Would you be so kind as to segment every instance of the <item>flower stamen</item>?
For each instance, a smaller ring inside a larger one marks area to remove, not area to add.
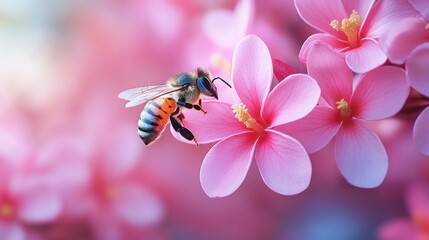
[[[338,31],[342,31],[347,36],[350,46],[354,48],[359,46],[359,40],[358,36],[359,32],[359,28],[361,21],[361,17],[356,10],[352,10],[350,17],[341,21],[341,27],[338,20],[333,20],[330,22],[330,26],[334,29]]]
[[[337,108],[340,112],[341,117],[346,118],[351,116],[352,115],[352,111],[347,101],[343,98],[341,100],[336,102]]]
[[[245,105],[240,103],[241,104],[234,104],[231,106],[232,110],[232,111],[235,115],[235,118],[239,120],[241,122],[248,128],[250,128],[258,132],[263,132],[263,128],[264,129],[261,124],[258,123],[248,112],[248,110]]]

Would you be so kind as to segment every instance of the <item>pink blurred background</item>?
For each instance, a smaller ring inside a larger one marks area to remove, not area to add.
[[[359,189],[348,184],[336,168],[332,144],[311,156],[313,167],[313,176],[309,189],[295,196],[282,196],[271,191],[265,186],[254,165],[241,187],[232,195],[224,198],[212,199],[206,196],[200,185],[199,172],[202,160],[211,146],[197,146],[176,141],[167,130],[156,143],[148,147],[143,144],[136,133],[138,116],[143,106],[127,109],[124,101],[117,98],[117,93],[130,88],[164,83],[172,75],[202,67],[228,80],[232,49],[239,38],[249,33],[256,34],[265,41],[273,57],[285,62],[300,72],[305,72],[305,66],[298,61],[298,52],[303,42],[314,31],[301,20],[292,1],[256,0],[245,22],[234,25],[237,1],[169,0],[151,1],[145,0],[41,1],[5,0],[0,5],[0,239],[264,239],[311,240],[377,239],[378,228],[394,217],[408,217],[404,201],[406,190],[416,182],[425,182],[429,177],[429,159],[418,153],[411,141],[412,119],[394,118],[371,124],[382,139],[390,158],[389,170],[384,184],[374,189]]]

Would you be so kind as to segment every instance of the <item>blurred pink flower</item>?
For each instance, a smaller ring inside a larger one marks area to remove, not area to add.
[[[429,70],[426,63],[429,58],[429,43],[424,43],[416,48],[410,55],[406,63],[406,72],[409,79],[412,87],[425,96],[429,98]],[[429,155],[429,99],[427,99],[424,101],[422,106],[427,107],[420,114],[417,118],[414,125],[413,134],[413,138],[416,146],[424,155]]]
[[[422,184],[418,185],[416,184],[409,189],[406,196],[406,202],[407,208],[410,218],[401,218],[393,219],[385,223],[379,228],[378,232],[378,236],[380,240],[422,240],[429,239],[429,192],[426,184]]]
[[[0,162],[1,167],[0,202],[0,235],[2,239],[9,240],[13,240],[26,239],[26,226],[30,224],[45,224],[54,221],[59,215],[61,213],[62,207],[60,195],[48,187],[50,186],[34,185],[30,187],[19,185],[19,176],[17,175],[18,171],[12,163],[7,160],[3,159]]]
[[[411,6],[405,1],[381,1],[367,0],[357,1],[351,0],[343,1],[329,0],[331,1],[303,0],[295,0],[295,5],[300,15],[305,22],[322,32],[314,34],[308,38],[302,47],[300,54],[300,58],[303,63],[308,61],[308,53],[313,43],[318,41],[326,43],[343,54],[349,67],[355,72],[360,73],[364,73],[376,68],[384,63],[387,57],[379,45],[378,39],[382,32],[392,28],[394,23],[408,13],[406,5]]]
[[[318,42],[309,52],[307,64],[309,75],[317,80],[322,90],[321,94],[324,101],[319,104],[307,117],[283,127],[285,132],[301,141],[309,152],[314,152],[324,147],[335,135],[335,156],[339,169],[348,182],[358,187],[369,188],[379,186],[387,173],[388,159],[384,146],[378,137],[362,120],[380,120],[394,115],[401,109],[409,93],[409,86],[403,69],[391,66],[384,66],[362,75],[353,88],[353,74],[342,57],[327,45]]]
[[[256,36],[251,35],[242,39],[235,48],[233,53],[232,76],[233,82],[241,103],[232,105],[227,103],[212,101],[205,102],[203,106],[209,113],[205,116],[188,110],[185,116],[193,121],[186,122],[186,126],[195,131],[196,137],[201,143],[206,143],[221,140],[207,153],[201,168],[200,179],[205,192],[212,197],[227,196],[236,190],[242,183],[248,171],[251,162],[254,156],[260,172],[266,184],[275,192],[288,195],[296,194],[306,189],[309,183],[311,175],[311,164],[308,156],[302,145],[293,138],[273,129],[273,127],[301,118],[312,110],[320,97],[320,90],[315,81],[307,75],[298,74],[290,76],[279,84],[270,92],[270,88],[273,76],[273,68],[270,54],[264,42]]]

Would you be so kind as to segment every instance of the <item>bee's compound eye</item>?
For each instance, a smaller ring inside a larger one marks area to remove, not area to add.
[[[211,82],[205,77],[199,77],[197,82],[199,90],[205,95],[209,96],[213,95],[212,92],[213,92],[213,88]]]

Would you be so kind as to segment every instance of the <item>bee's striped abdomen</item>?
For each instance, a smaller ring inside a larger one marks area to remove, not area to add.
[[[158,138],[165,128],[165,127],[169,120],[170,115],[177,109],[176,102],[171,98],[158,98],[148,102],[141,113],[138,123],[138,133],[140,137],[147,146],[149,144]]]

